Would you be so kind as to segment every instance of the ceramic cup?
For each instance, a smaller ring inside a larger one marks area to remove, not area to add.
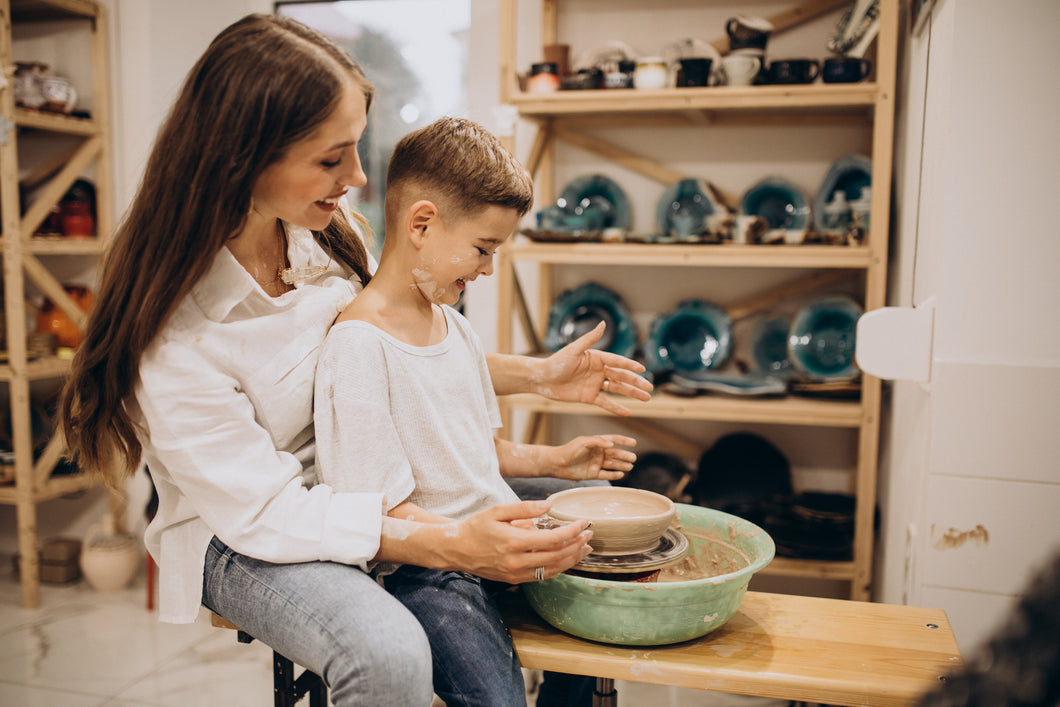
[[[752,84],[761,67],[761,59],[757,56],[745,54],[730,54],[722,59],[722,67],[727,79],[728,86],[747,86]]]
[[[751,49],[764,50],[770,35],[773,30],[773,25],[763,18],[751,16],[739,15],[728,20],[726,24],[726,32],[729,38],[730,50]]]
[[[74,109],[77,99],[77,92],[72,83],[63,77],[50,76],[42,79],[40,85],[41,93],[44,99],[43,108],[50,111],[64,113],[71,113]]]
[[[643,57],[637,62],[634,74],[634,87],[638,89],[661,89],[667,87],[668,75],[666,63],[662,57]]]
[[[871,71],[872,65],[869,60],[849,57],[832,57],[825,60],[821,71],[822,81],[826,83],[852,83],[860,81],[867,77]]]
[[[766,81],[771,84],[803,84],[810,83],[816,79],[820,72],[820,64],[814,59],[786,59],[772,61],[766,73]]]
[[[705,87],[709,85],[709,81],[711,74],[712,58],[684,58],[679,60],[680,68],[677,85],[683,87]]]

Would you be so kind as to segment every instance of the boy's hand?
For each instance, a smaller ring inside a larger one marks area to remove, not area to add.
[[[623,356],[590,348],[603,336],[605,325],[602,321],[596,328],[543,360],[538,392],[545,397],[555,400],[593,404],[617,415],[629,415],[629,410],[611,396],[618,395],[649,402],[652,385],[638,373],[644,371],[644,366]]]
[[[598,479],[611,481],[623,478],[632,468],[636,458],[635,453],[621,447],[635,447],[636,439],[620,435],[598,435],[596,436],[580,436],[561,446],[552,447],[555,467],[549,475],[577,481]]]

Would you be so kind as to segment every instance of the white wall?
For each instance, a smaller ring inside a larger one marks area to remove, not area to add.
[[[1060,19],[1060,6],[1050,0],[1021,2],[1019,11],[989,0],[942,0],[923,34],[908,39],[900,114],[894,273],[890,303],[908,306],[936,297],[932,380],[928,387],[902,381],[894,384],[881,482],[885,511],[878,599],[945,608],[964,651],[981,642],[1006,615],[1034,568],[1060,547],[1060,460],[1053,435],[1060,412],[1060,328],[1055,311],[1060,295],[1056,274],[1060,251],[1049,206],[1060,189],[1060,143],[1050,122],[1060,106],[1049,71],[1060,59],[1054,31]]]

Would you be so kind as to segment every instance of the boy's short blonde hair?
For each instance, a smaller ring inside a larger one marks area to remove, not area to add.
[[[496,137],[478,123],[467,119],[447,117],[438,120],[405,136],[396,145],[388,167],[385,213],[388,224],[399,217],[410,199],[426,198],[440,202],[439,208],[459,218],[475,215],[492,205],[513,209],[522,217],[530,210],[533,202],[533,187],[530,175]]]

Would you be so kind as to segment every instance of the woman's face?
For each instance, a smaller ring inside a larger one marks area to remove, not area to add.
[[[271,221],[277,219],[313,230],[321,230],[326,227],[348,187],[361,187],[367,182],[357,151],[357,144],[365,130],[367,121],[365,96],[352,79],[346,82],[341,100],[332,114],[308,137],[292,145],[283,157],[262,172],[253,189],[253,211]]]

